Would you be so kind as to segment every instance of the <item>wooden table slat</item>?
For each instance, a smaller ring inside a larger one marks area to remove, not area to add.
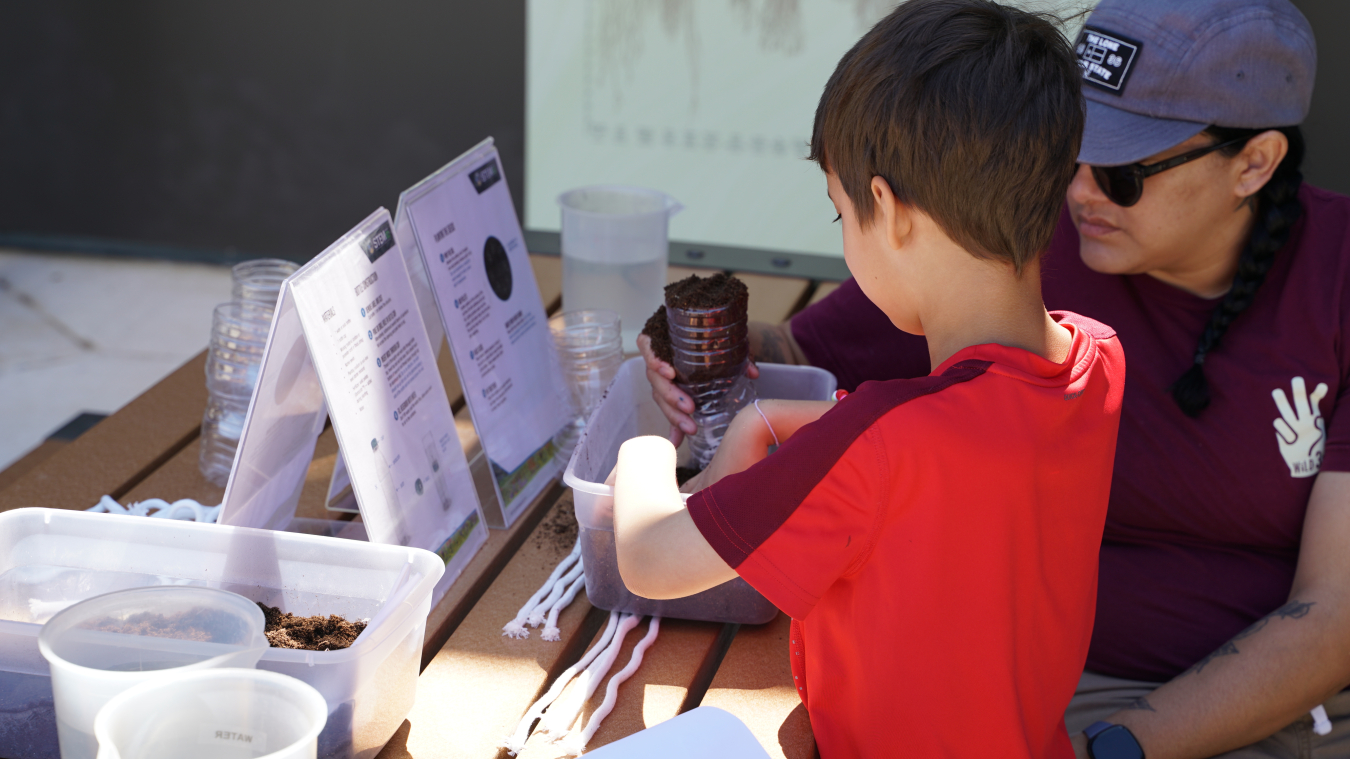
[[[817,286],[815,291],[810,300],[808,305],[817,303],[838,289],[841,283],[835,282],[820,282]]]
[[[551,314],[561,308],[562,286],[562,261],[560,256],[532,254],[530,260],[538,286],[542,303],[547,314]]]
[[[586,648],[579,641],[590,641],[606,618],[604,613],[594,613],[583,592],[559,617],[560,642],[542,641],[540,629],[532,629],[528,640],[503,638],[501,630],[571,549],[571,538],[556,531],[570,519],[571,497],[568,491],[521,544],[488,589],[483,593],[419,678],[417,700],[409,717],[410,727],[380,753],[380,759],[451,757],[496,757],[504,752],[499,745],[514,729],[521,716],[561,671],[579,658]]]
[[[94,506],[103,495],[122,496],[197,438],[207,397],[205,383],[205,354],[204,350],[118,411],[16,479],[0,492],[0,511],[33,506],[84,510]]]
[[[788,650],[790,619],[784,613],[765,626],[741,626],[700,705],[721,708],[741,719],[774,759],[812,759],[815,755],[815,747],[806,711],[794,688]]]

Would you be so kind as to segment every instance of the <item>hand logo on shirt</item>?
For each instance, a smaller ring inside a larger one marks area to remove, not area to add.
[[[1304,378],[1300,376],[1292,378],[1293,404],[1292,408],[1283,389],[1278,387],[1271,393],[1281,416],[1273,421],[1277,436],[1279,450],[1290,470],[1291,477],[1302,478],[1314,476],[1320,469],[1325,447],[1325,421],[1318,406],[1329,390],[1326,383],[1319,383],[1309,398]]]

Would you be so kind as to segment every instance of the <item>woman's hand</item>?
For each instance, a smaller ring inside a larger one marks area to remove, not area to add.
[[[693,400],[674,384],[676,373],[671,365],[656,357],[652,350],[649,337],[640,334],[637,343],[646,366],[646,374],[653,391],[653,398],[672,426],[670,439],[677,447],[686,434],[693,435],[697,428],[691,416],[694,410]],[[748,329],[752,360],[747,370],[747,376],[754,380],[760,375],[755,360],[773,363],[808,365],[808,361],[792,335],[789,323],[775,325],[759,322],[749,322]]]
[[[697,427],[691,416],[694,410],[694,404],[689,395],[675,385],[676,374],[672,366],[654,355],[649,336],[640,335],[636,341],[646,366],[646,375],[652,388],[653,399],[671,424],[670,441],[678,447],[685,435],[692,435],[697,431]],[[759,376],[759,370],[752,360],[747,369],[747,376],[753,380]]]

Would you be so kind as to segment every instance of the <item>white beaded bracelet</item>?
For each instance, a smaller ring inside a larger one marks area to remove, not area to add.
[[[770,432],[773,437],[775,446],[781,445],[773,428],[769,421],[759,405],[759,399],[755,399],[754,404],[753,404],[756,410],[764,421]]]

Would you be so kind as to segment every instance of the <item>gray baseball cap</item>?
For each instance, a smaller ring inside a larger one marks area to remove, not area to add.
[[[1131,164],[1179,144],[1212,125],[1240,128],[1291,126],[1301,123],[1308,113],[1316,70],[1316,47],[1313,33],[1305,17],[1287,0],[1102,0],[1088,19],[1075,47],[1081,69],[1088,112],[1078,162],[1103,166]]]

